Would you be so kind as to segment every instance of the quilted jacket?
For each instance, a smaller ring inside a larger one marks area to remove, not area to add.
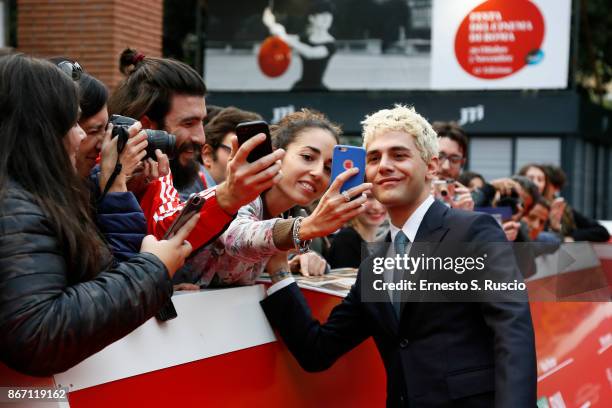
[[[35,201],[32,195],[16,183],[10,181],[0,200],[0,360],[12,368],[30,375],[49,375],[66,370],[132,331],[155,314],[171,295],[172,285],[164,264],[153,254],[137,254],[128,261],[120,263],[114,262],[109,254],[101,264],[109,265],[101,269],[95,279],[87,280],[68,276],[63,245],[52,223]]]

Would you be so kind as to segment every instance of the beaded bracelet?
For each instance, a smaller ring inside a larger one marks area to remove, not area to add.
[[[280,270],[274,273],[270,273],[270,277],[273,282],[276,282],[281,280],[291,275],[291,273],[285,270]]]
[[[303,217],[296,217],[293,226],[292,235],[295,248],[300,254],[305,253],[309,251],[312,240],[308,240],[302,241],[299,237],[299,233],[303,219]]]

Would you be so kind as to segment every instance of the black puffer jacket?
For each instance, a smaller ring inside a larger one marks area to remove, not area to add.
[[[64,371],[132,331],[155,314],[172,293],[172,286],[165,265],[153,254],[138,254],[129,261],[117,264],[102,271],[92,280],[69,284],[65,256],[60,242],[51,223],[29,193],[14,182],[10,182],[0,201],[0,360],[13,368],[29,375],[49,375]]]

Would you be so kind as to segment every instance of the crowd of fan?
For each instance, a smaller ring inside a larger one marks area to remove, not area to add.
[[[583,241],[604,242],[609,240],[608,231],[596,221],[571,208],[560,194],[566,183],[566,175],[560,167],[555,165],[530,163],[525,165],[514,176],[487,181],[481,174],[461,170],[467,159],[466,155],[468,142],[465,132],[457,124],[436,122],[434,127],[438,134],[440,143],[440,158],[441,164],[440,177],[455,180],[457,188],[455,196],[448,200],[451,206],[467,209],[487,207],[510,207],[511,215],[507,218],[502,219],[502,225],[509,241],[520,242],[564,242]],[[465,187],[471,193],[471,203],[465,192]],[[462,199],[465,204],[461,205]]]
[[[338,194],[342,183],[358,171],[352,168],[331,182],[331,156],[342,130],[316,110],[303,109],[289,115],[271,127],[274,152],[250,164],[246,156],[265,138],[262,134],[239,146],[234,130],[239,123],[261,119],[261,115],[232,107],[212,107],[205,104],[206,87],[200,75],[187,65],[171,59],[151,58],[129,49],[120,56],[120,70],[126,76],[111,96],[105,84],[85,72],[77,62],[63,57],[43,60],[15,54],[0,58],[0,298],[1,360],[18,371],[43,376],[67,369],[138,327],[166,303],[174,290],[191,290],[205,287],[253,284],[270,263],[286,262],[288,270],[306,275],[320,275],[332,268],[358,266],[362,258],[362,244],[379,238],[385,234],[386,210],[370,195],[368,182],[350,190],[351,201]],[[566,180],[561,168],[531,163],[509,178],[486,181],[481,175],[463,170],[468,144],[464,130],[452,123],[433,123],[439,137],[440,172],[432,194],[450,206],[464,210],[509,207],[510,216],[499,220],[509,241],[522,242],[608,241],[608,233],[601,225],[571,208],[559,195]],[[192,193],[206,199],[200,213],[168,238],[166,234]],[[152,133],[146,130],[163,130],[175,136],[175,149],[151,149]],[[116,138],[111,114],[137,119],[126,131],[126,139]]]

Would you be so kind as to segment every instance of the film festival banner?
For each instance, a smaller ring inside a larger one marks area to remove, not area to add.
[[[213,91],[313,91],[374,90],[535,89],[561,89],[567,87],[570,37],[571,0],[279,0],[274,1],[258,0],[242,2],[238,8],[233,1],[209,0],[204,74],[208,86]]]
[[[432,48],[432,89],[482,89],[563,88],[567,87],[569,53],[571,0],[491,0],[483,2],[478,0],[436,0],[433,7]]]

